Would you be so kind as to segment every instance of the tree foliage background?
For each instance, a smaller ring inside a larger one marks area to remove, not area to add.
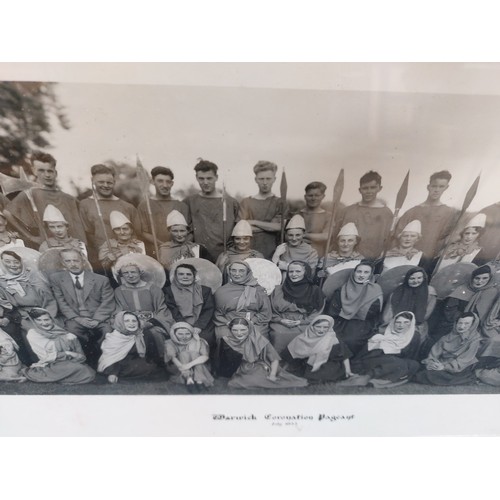
[[[55,83],[39,82],[1,82],[0,87],[0,171],[9,174],[14,173],[12,167],[26,164],[26,157],[33,150],[50,148],[51,144],[49,137],[54,125],[60,126],[65,129],[70,129],[70,124],[63,107],[59,102],[55,93]]]

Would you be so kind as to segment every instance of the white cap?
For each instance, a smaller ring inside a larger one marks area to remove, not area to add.
[[[482,213],[480,213],[476,215],[466,224],[465,228],[472,227],[479,227],[484,228],[486,223],[486,214]]]
[[[358,236],[359,238],[359,234],[356,226],[353,222],[349,222],[343,226],[337,236],[337,238],[340,236]]]
[[[127,223],[131,225],[131,221],[122,213],[118,211],[112,211],[110,214],[110,225],[112,229],[115,229],[120,227]]]
[[[176,210],[172,210],[167,216],[166,222],[167,228],[168,228],[175,225],[183,225],[187,227],[188,225],[184,216],[180,212]]]
[[[234,227],[231,236],[237,236],[241,237],[248,236],[253,236],[253,234],[251,226],[248,221],[244,220],[240,220]]]
[[[45,209],[43,215],[43,221],[46,222],[63,222],[67,223],[67,221],[64,217],[60,210],[56,207],[50,204],[48,204]]]
[[[286,227],[287,230],[292,229],[301,229],[306,230],[304,218],[300,215],[297,214],[292,217],[288,223]]]
[[[401,232],[413,232],[417,233],[421,236],[421,222],[418,220],[413,220],[405,226]]]

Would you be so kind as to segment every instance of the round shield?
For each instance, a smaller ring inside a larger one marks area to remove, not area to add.
[[[29,269],[29,270],[34,272],[38,271],[39,267],[39,259],[41,254],[36,250],[26,247],[12,247],[5,249],[15,253],[20,256],[23,262],[25,269]],[[1,248],[0,253],[1,255]]]
[[[118,283],[120,282],[118,275],[118,270],[126,264],[137,264],[141,270],[144,270],[143,279],[148,283],[152,282],[159,287],[162,288],[165,283],[166,279],[165,271],[162,265],[157,261],[151,257],[143,254],[133,253],[120,256],[112,268],[112,272],[115,279]]]
[[[279,268],[275,264],[268,260],[261,258],[249,258],[244,260],[250,267],[254,276],[259,284],[259,285],[263,287],[269,296],[277,285],[281,284],[282,278],[282,274]]]
[[[443,299],[449,295],[456,287],[465,283],[469,280],[472,273],[477,267],[475,264],[469,263],[457,263],[448,266],[437,272],[432,279],[430,284],[435,288],[439,299]]]
[[[322,289],[325,296],[330,299],[335,291],[346,283],[348,279],[352,272],[352,269],[345,269],[335,273],[327,278],[323,285]]]
[[[200,284],[211,288],[213,294],[222,284],[222,273],[216,265],[206,259],[194,258],[187,258],[175,262],[170,269],[170,282],[173,282],[174,273],[177,266],[182,263],[185,264],[190,264],[194,266],[197,271],[197,274],[200,280]]]
[[[406,274],[410,270],[416,266],[410,265],[402,265],[404,266],[399,266],[389,269],[381,274],[377,281],[377,285],[378,283],[382,289],[384,294],[384,298],[388,297],[398,286],[402,285]]]
[[[39,269],[46,277],[53,273],[64,270],[64,267],[61,260],[60,256],[60,252],[61,248],[50,248],[40,255],[38,265]],[[84,258],[84,269],[92,271],[92,267],[86,258]]]

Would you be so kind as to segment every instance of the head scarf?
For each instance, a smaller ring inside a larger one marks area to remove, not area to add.
[[[312,271],[310,266],[306,262],[294,260],[295,261],[290,262],[288,268],[293,264],[297,264],[303,267],[305,271],[303,279],[298,282],[292,282],[287,272],[285,280],[282,286],[283,294],[284,298],[289,302],[296,304],[300,308],[305,309],[308,315],[309,314],[314,311],[319,311],[322,309],[324,301],[324,296],[320,288],[313,284]]]
[[[241,354],[246,362],[253,363],[259,360],[259,356],[262,351],[269,343],[269,341],[263,337],[260,333],[256,331],[252,322],[248,320],[248,335],[242,340],[238,339],[232,334],[231,327],[229,327],[229,332],[227,336],[223,337],[226,343],[235,351]]]
[[[356,269],[362,265],[371,267],[373,275],[373,265],[368,263],[362,262],[353,269],[346,284],[341,287],[341,305],[342,303],[341,317],[348,320],[355,317],[364,321],[371,306],[377,299],[382,305],[382,290],[379,285],[372,283],[368,280],[362,284],[357,283],[353,280]]]
[[[123,311],[118,313],[115,317],[113,326],[114,330],[106,335],[104,340],[101,345],[102,354],[98,362],[98,371],[102,372],[108,367],[124,359],[133,347],[135,346],[140,357],[144,358],[146,353],[146,347],[142,330],[141,323],[135,313],[128,311]],[[130,314],[137,318],[139,322],[139,327],[136,333],[131,334],[125,329],[124,316]]]
[[[232,266],[236,264],[243,265],[247,270],[247,274],[245,278],[242,282],[238,283],[233,283],[233,285],[242,286],[244,289],[237,302],[236,311],[240,311],[248,309],[248,306],[256,301],[256,289],[259,285],[256,279],[253,275],[252,271],[250,267],[246,262],[242,261],[232,262],[227,268],[228,270],[229,279],[231,280],[230,270]]]
[[[488,265],[484,265],[474,270],[467,284],[458,286],[449,296],[467,302],[464,312],[474,312],[481,318],[485,318],[497,297],[497,293],[498,293],[495,281],[493,277],[493,269]],[[485,286],[478,288],[473,285],[473,281],[476,276],[485,273],[491,274],[488,282]]]
[[[379,348],[386,354],[398,354],[411,343],[415,333],[416,323],[415,315],[410,311],[404,311],[395,315],[386,328],[384,334],[376,334],[368,340],[368,352]],[[411,314],[411,323],[406,331],[399,333],[395,331],[395,323],[397,319],[404,312]]]
[[[202,341],[199,336],[195,331],[192,325],[186,322],[177,322],[171,327],[170,332],[170,337],[171,343],[175,344],[175,349],[177,352],[182,351],[188,351],[193,352],[200,353],[201,343]],[[177,330],[182,328],[188,329],[191,332],[192,336],[187,342],[181,342],[177,336]]]
[[[307,328],[305,332],[294,338],[288,345],[288,349],[293,358],[308,358],[306,363],[313,367],[312,372],[317,371],[328,359],[333,346],[340,343],[333,328],[334,322],[332,317],[325,315],[319,315],[314,320]],[[327,321],[329,325],[328,331],[322,335],[318,335],[314,329],[314,325],[322,321]]]
[[[428,289],[428,276],[424,269],[420,267],[412,267],[406,274],[402,285],[396,288],[392,294],[391,301],[392,310],[394,315],[404,311],[410,311],[414,314],[416,323],[420,324],[424,322],[427,308],[429,294]],[[408,283],[411,276],[419,272],[423,273],[424,281],[417,287],[410,287]]]
[[[26,293],[22,285],[23,284],[27,284],[30,280],[29,270],[26,267],[21,257],[21,270],[20,274],[16,275],[12,274],[9,270],[6,269],[0,257],[0,284],[6,291],[12,295],[18,294],[19,296],[24,297]]]
[[[76,336],[58,325],[48,310],[39,307],[30,309],[30,313],[36,311],[44,314],[48,314],[54,322],[53,327],[49,330],[44,330],[37,325],[33,317],[29,316],[32,323],[32,327],[29,331],[28,337],[29,343],[34,352],[40,360],[35,366],[43,366],[51,362],[56,361],[58,352],[73,350],[69,341],[76,339]]]
[[[198,319],[204,302],[202,288],[195,273],[193,284],[189,285],[182,285],[177,278],[177,267],[173,274],[173,280],[171,284],[172,293],[176,304],[182,316],[187,323],[194,325]]]

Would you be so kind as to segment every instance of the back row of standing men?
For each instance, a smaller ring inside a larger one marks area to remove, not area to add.
[[[168,249],[172,236],[166,222],[170,212],[180,213],[192,232],[192,239],[206,254],[200,255],[215,263],[225,248],[224,237],[230,242],[234,227],[239,220],[247,220],[253,235],[252,248],[268,259],[272,257],[279,243],[282,217],[290,217],[289,210],[271,190],[276,179],[277,165],[267,161],[259,161],[254,168],[258,193],[238,201],[230,196],[225,196],[225,209],[222,202],[222,194],[216,187],[218,179],[218,166],[210,161],[200,160],[194,168],[201,191],[180,201],[170,197],[175,175],[168,167],[154,167],[151,172],[155,193],[150,199],[151,216],[144,199],[137,208],[114,195],[115,170],[101,163],[90,168],[95,195],[79,201],[57,187],[56,160],[49,154],[38,152],[32,155],[33,172],[39,186],[19,193],[12,201],[6,200],[3,212],[7,221],[25,243],[32,248],[65,246],[72,238],[87,246],[89,260],[96,269],[101,268],[103,260],[99,253],[105,243],[117,249],[120,244],[135,245],[133,236],[119,229],[131,226],[136,236],[144,241],[147,253],[156,257],[154,241],[156,237],[158,247]],[[359,191],[362,199],[335,214],[334,239],[348,223],[353,223],[359,236],[357,250],[365,259],[378,259],[387,247],[394,214],[378,196],[382,188],[382,177],[376,172],[370,171],[361,177]],[[449,185],[451,174],[445,170],[432,175],[427,187],[428,195],[424,202],[408,210],[398,222],[395,233],[399,234],[414,221],[420,222],[420,238],[414,246],[423,253],[423,262],[429,262],[443,250],[444,242],[457,223],[458,211],[442,203],[441,198]],[[305,239],[322,257],[332,214],[321,207],[327,187],[321,182],[310,182],[305,189],[305,207],[299,211],[305,226]],[[496,258],[500,247],[500,202],[481,210],[485,219],[481,226],[482,257],[485,262]],[[56,207],[61,215],[50,218],[51,208],[47,211],[48,206]],[[110,250],[108,254],[110,263],[117,259]],[[57,232],[57,227],[66,226],[67,230]]]

